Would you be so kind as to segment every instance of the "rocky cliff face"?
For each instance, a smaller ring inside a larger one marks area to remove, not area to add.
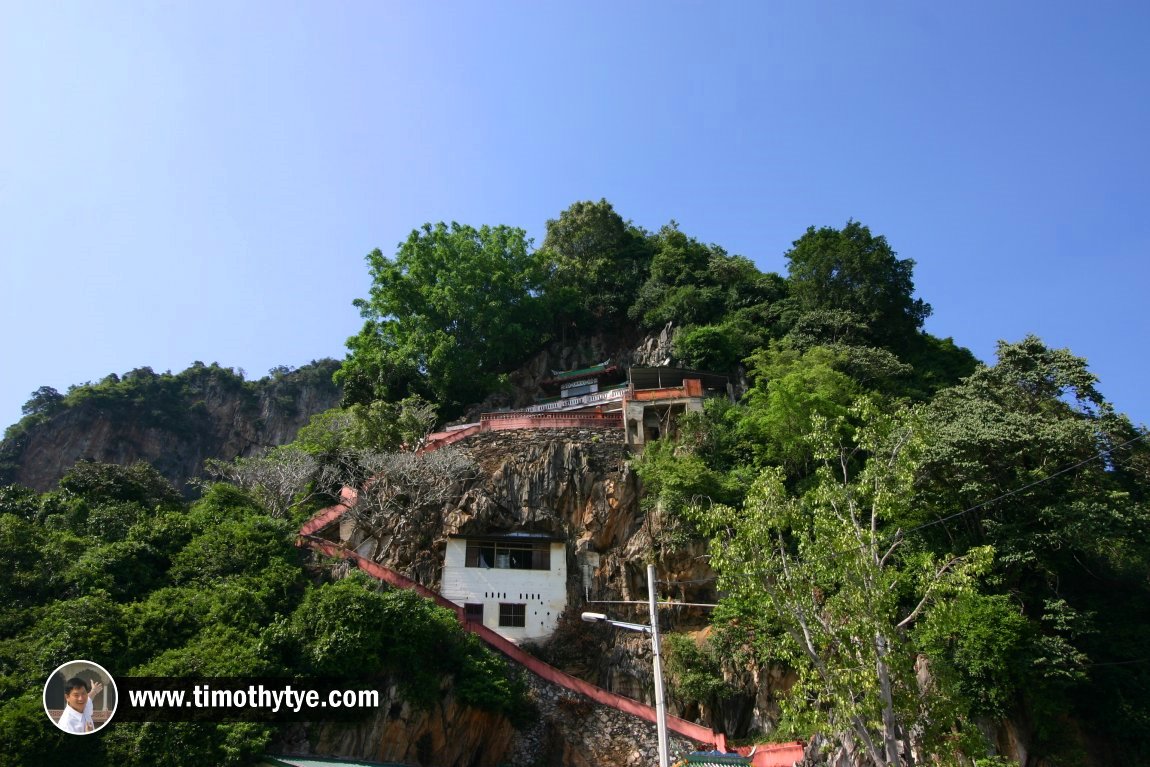
[[[340,394],[330,377],[339,364],[329,359],[292,371],[280,370],[276,375],[254,382],[246,382],[234,372],[214,366],[195,366],[179,374],[158,375],[147,369],[75,390],[47,412],[39,413],[10,429],[0,451],[5,457],[1,482],[15,482],[39,491],[49,490],[79,460],[124,464],[145,460],[179,488],[202,473],[204,462],[211,458],[227,460],[291,441],[312,415],[338,405]]]
[[[658,761],[656,725],[590,701],[536,678],[529,677],[536,717],[517,728],[505,717],[458,704],[449,686],[444,688],[439,702],[427,709],[412,709],[393,688],[372,717],[360,723],[298,725],[286,731],[269,750],[275,753],[304,755],[315,754],[400,764],[435,765],[439,767],[534,767],[541,764],[581,767],[648,765]],[[694,744],[671,733],[668,746],[675,760],[696,749]]]
[[[540,384],[552,376],[552,371],[573,370],[608,360],[622,367],[674,365],[672,345],[675,327],[669,322],[659,333],[645,335],[633,328],[624,328],[615,333],[596,333],[568,343],[555,341],[537,353],[509,376],[510,390],[492,395],[483,402],[468,410],[459,423],[477,420],[480,413],[505,408],[521,408],[533,403],[536,397],[543,394]]]
[[[517,732],[505,717],[458,704],[450,688],[444,688],[442,698],[429,709],[415,709],[403,700],[397,689],[391,688],[375,713],[364,722],[316,725],[300,725],[287,729],[269,750],[275,753],[304,755],[311,754],[369,760],[387,763],[477,767],[494,767],[504,763]]]
[[[658,513],[642,504],[642,488],[620,430],[571,428],[503,431],[476,434],[453,447],[475,464],[476,475],[431,517],[417,526],[393,525],[389,531],[411,530],[406,536],[392,534],[360,551],[438,591],[447,539],[452,534],[472,535],[511,530],[545,532],[567,540],[568,610],[552,640],[536,649],[545,661],[612,691],[652,704],[654,700],[649,640],[643,635],[581,623],[577,615],[583,610],[606,612],[621,620],[647,623],[647,560],[655,550],[659,580],[676,586],[660,585],[660,596],[686,602],[712,603],[718,600],[702,542],[675,548],[660,544]],[[744,692],[705,708],[671,699],[670,712],[737,736],[753,729],[768,729],[775,711],[771,697],[790,680],[764,671],[729,668],[730,681]],[[664,630],[697,631],[706,626],[707,613],[698,608],[672,608],[661,611]]]

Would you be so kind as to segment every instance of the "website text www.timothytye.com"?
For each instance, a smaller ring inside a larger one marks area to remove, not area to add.
[[[380,707],[386,685],[327,680],[177,679],[132,678],[120,680],[121,694],[117,718],[122,721],[299,721],[356,718]]]

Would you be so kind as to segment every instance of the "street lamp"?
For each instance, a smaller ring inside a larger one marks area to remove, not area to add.
[[[631,623],[612,620],[602,613],[582,612],[582,621],[604,623],[620,628],[647,633],[651,635],[654,674],[659,756],[659,767],[670,767],[666,718],[666,709],[661,662],[661,653],[656,604],[656,591],[655,568],[653,564],[648,564],[648,573],[650,625]]]

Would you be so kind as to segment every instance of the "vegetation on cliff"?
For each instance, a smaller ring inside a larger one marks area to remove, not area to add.
[[[880,765],[931,753],[947,759],[986,753],[980,725],[1008,719],[1021,723],[1031,755],[1055,764],[1116,756],[1145,758],[1149,744],[1150,674],[1139,639],[1150,625],[1150,553],[1145,532],[1150,528],[1150,451],[1141,432],[1104,402],[1084,361],[1031,337],[998,347],[998,361],[922,403],[909,403],[881,385],[849,374],[844,357],[803,355],[798,365],[752,377],[756,384],[738,406],[716,403],[688,423],[680,443],[647,452],[638,468],[664,511],[712,537],[711,558],[725,596],[712,641],[747,662],[786,665],[800,680],[783,703],[783,729],[828,734]],[[753,366],[779,362],[770,353],[749,360]]]
[[[146,459],[179,486],[202,471],[203,458],[230,458],[255,448],[291,439],[300,423],[339,400],[340,393],[332,378],[340,363],[327,358],[298,368],[276,367],[259,380],[246,380],[243,371],[197,361],[180,373],[158,373],[145,366],[122,374],[110,374],[99,382],[74,385],[63,394],[50,387],[40,387],[23,406],[24,418],[7,429],[0,447],[0,483],[23,481],[46,491],[77,459],[106,460],[123,463]],[[84,446],[76,456],[54,449],[53,443],[66,443],[72,451],[84,444],[98,422],[110,425],[101,443]],[[56,459],[53,466],[33,471],[28,465],[28,447],[35,442],[40,451],[35,460]]]
[[[857,759],[881,765],[924,758],[982,757],[994,750],[979,727],[1005,718],[1017,722],[1032,756],[1054,762],[1084,758],[1082,750],[1110,743],[1119,755],[1146,758],[1150,748],[1150,670],[1135,639],[1150,626],[1150,549],[1145,545],[1150,524],[1150,449],[1142,432],[1104,402],[1083,360],[1032,337],[1000,345],[997,365],[980,366],[969,351],[922,331],[932,307],[914,294],[913,264],[860,222],[806,230],[787,253],[787,276],[761,273],[750,261],[688,236],[673,221],[652,234],[624,221],[606,201],[577,203],[548,224],[544,246],[532,252],[517,229],[510,248],[501,229],[502,267],[492,267],[491,229],[477,230],[443,224],[414,232],[393,261],[373,252],[371,299],[364,301],[365,333],[352,340],[343,375],[356,377],[347,401],[393,400],[408,390],[439,397],[449,417],[487,394],[548,340],[635,324],[650,330],[674,323],[673,362],[743,375],[751,384],[738,402],[711,402],[703,415],[684,418],[675,444],[650,445],[639,465],[667,547],[708,536],[723,598],[712,640],[748,664],[785,666],[799,676],[777,724],[790,732],[821,732]],[[437,304],[436,312],[414,308],[411,296],[457,296],[449,287],[468,274],[500,275],[516,285],[511,295],[468,277],[461,302]],[[453,334],[454,312],[474,312],[466,354],[444,353],[440,342]],[[717,691],[701,675],[683,669],[683,696]],[[541,313],[552,320],[525,328],[523,318]],[[435,333],[412,327],[436,316]]]
[[[147,465],[79,464],[52,492],[40,494],[13,486],[0,489],[0,567],[11,575],[0,584],[0,765],[153,765],[161,763],[239,765],[257,762],[275,732],[275,726],[256,723],[116,723],[92,738],[72,738],[47,723],[40,699],[45,678],[61,663],[80,658],[116,659],[114,672],[122,676],[326,677],[358,683],[382,674],[400,686],[411,705],[428,707],[438,701],[445,679],[452,678],[457,701],[520,718],[525,706],[522,688],[500,660],[458,626],[454,614],[408,592],[383,590],[374,580],[358,574],[329,583],[322,569],[308,568],[294,541],[302,509],[292,517],[272,517],[244,491],[227,484],[213,484],[191,505]]]
[[[680,421],[676,439],[651,443],[635,465],[645,485],[657,550],[707,542],[721,602],[705,640],[668,639],[676,695],[686,710],[712,711],[742,693],[731,670],[783,668],[795,681],[766,725],[788,735],[819,736],[857,762],[881,765],[993,759],[999,746],[985,736],[1008,719],[1033,759],[1044,764],[1150,760],[1150,668],[1143,639],[1150,628],[1150,451],[1146,433],[1107,404],[1084,360],[1033,337],[1000,344],[995,364],[980,365],[969,351],[922,329],[932,307],[914,294],[913,263],[859,222],[805,230],[787,253],[787,275],[763,273],[749,260],[687,235],[673,222],[651,233],[626,221],[603,200],[577,203],[551,221],[537,250],[521,229],[439,223],[414,230],[392,258],[371,252],[369,297],[357,302],[365,321],[338,373],[344,407],[315,417],[293,445],[213,468],[236,485],[215,484],[191,507],[145,469],[79,465],[54,491],[0,490],[0,554],[13,578],[0,587],[0,725],[21,743],[18,753],[67,753],[59,735],[36,727],[33,689],[60,659],[118,653],[137,673],[338,673],[364,667],[395,674],[418,703],[432,679],[452,674],[468,702],[511,714],[521,710],[520,692],[470,640],[461,639],[437,612],[352,577],[332,586],[312,583],[289,542],[293,525],[308,505],[375,474],[377,528],[427,524],[420,512],[435,505],[435,472],[394,456],[416,449],[438,414],[449,420],[507,384],[507,377],[551,341],[673,325],[673,363],[725,372],[746,385],[737,401],[715,400]],[[32,426],[84,405],[139,415],[176,435],[197,417],[186,396],[208,378],[223,386],[251,387],[230,371],[204,365],[174,376],[144,370],[69,391],[38,390],[4,444],[10,452]],[[204,763],[242,763],[266,743],[268,730],[248,725],[115,728],[88,760],[144,764],[178,740],[201,749]],[[414,640],[395,636],[397,611],[418,617]]]

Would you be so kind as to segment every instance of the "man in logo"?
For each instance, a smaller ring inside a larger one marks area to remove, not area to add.
[[[74,677],[65,682],[64,688],[66,705],[57,723],[59,727],[67,732],[78,734],[86,734],[95,730],[92,715],[93,708],[91,697],[98,694],[103,689],[103,685],[98,681],[91,685],[84,678]]]

